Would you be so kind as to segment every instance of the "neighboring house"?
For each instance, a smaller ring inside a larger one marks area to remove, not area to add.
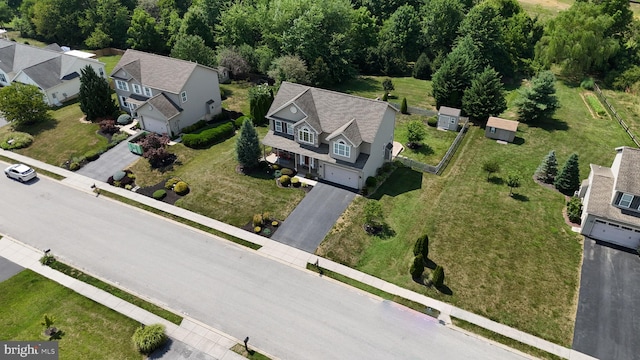
[[[351,188],[358,189],[363,187],[367,178],[376,175],[376,170],[391,159],[396,111],[387,102],[379,101],[291,83],[283,82],[267,114],[270,128],[262,143],[273,148],[273,152],[280,158],[292,161],[296,170],[315,174],[321,179]]]
[[[122,109],[136,116],[142,129],[160,134],[166,134],[172,137],[178,135],[184,127],[191,125],[202,119],[209,120],[222,111],[218,75],[216,70],[196,63],[129,49],[124,54],[110,75],[114,82],[119,104]]]
[[[591,171],[587,180],[583,182],[578,194],[582,199],[583,206],[581,234],[595,239],[612,243],[636,250],[640,244],[640,150],[628,147],[619,147],[613,162],[611,168],[590,164]]]
[[[51,44],[44,49],[6,40],[0,39],[0,86],[7,86],[14,82],[35,85],[43,92],[45,102],[51,105],[58,105],[67,100],[77,97],[80,87],[80,74],[82,69],[88,65],[92,67],[96,73],[106,79],[105,64],[96,60],[82,56],[77,52],[66,53],[56,44]]]
[[[485,135],[487,138],[499,140],[509,142],[514,142],[515,136],[519,122],[517,121],[508,120],[496,117],[489,117],[486,126]]]
[[[440,106],[438,113],[438,119],[437,128],[446,130],[457,131],[461,113],[461,109],[447,107],[445,106]]]

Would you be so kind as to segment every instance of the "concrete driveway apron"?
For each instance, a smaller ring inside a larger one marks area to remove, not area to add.
[[[141,157],[133,153],[128,150],[127,141],[123,141],[108,151],[103,154],[96,160],[89,163],[76,172],[80,174],[96,180],[106,182],[108,178],[118,171],[123,170],[138,159]]]
[[[585,238],[578,307],[574,332],[573,349],[604,360],[623,359],[640,360],[640,343],[637,338],[640,328],[640,258],[635,254],[603,245],[589,238]]]
[[[313,188],[303,199],[289,216],[285,220],[277,231],[272,235],[271,239],[311,253],[313,253],[325,237],[335,223],[356,196],[354,192],[338,188],[327,184],[318,183]]]

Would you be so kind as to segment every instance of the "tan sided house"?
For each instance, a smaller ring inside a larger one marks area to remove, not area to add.
[[[65,51],[55,43],[43,48],[39,48],[6,40],[0,39],[0,86],[8,86],[15,82],[37,86],[43,94],[45,102],[50,105],[59,105],[63,102],[78,97],[80,86],[80,70],[90,65],[98,75],[105,78],[105,64],[94,59],[87,57],[88,53],[76,51]]]
[[[509,142],[514,142],[515,136],[519,122],[517,121],[508,120],[496,117],[489,117],[486,126],[485,135],[487,138],[499,140]]]
[[[583,182],[578,194],[583,202],[582,225],[581,234],[599,240],[608,242],[636,250],[640,244],[640,150],[628,147],[619,147],[613,162],[611,168],[590,164],[591,170],[588,179]]]
[[[173,137],[178,135],[184,127],[191,125],[202,119],[208,120],[222,111],[218,75],[217,71],[211,68],[191,62],[129,49],[125,53],[115,67],[111,74],[114,81],[119,104],[122,109],[137,117],[142,129],[160,134],[166,134]]]
[[[292,161],[295,169],[314,174],[321,179],[358,190],[363,187],[367,177],[375,175],[378,168],[391,159],[396,111],[386,102],[359,97],[291,83],[283,82],[267,114],[270,129],[262,141],[264,145],[272,147],[274,152],[279,158]]]

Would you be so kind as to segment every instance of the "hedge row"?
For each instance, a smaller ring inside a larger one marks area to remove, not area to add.
[[[210,146],[234,135],[235,130],[233,123],[229,122],[230,123],[225,123],[213,128],[205,130],[197,134],[183,134],[182,141],[184,145],[191,148],[205,148]]]
[[[185,127],[180,131],[185,134],[192,133],[203,128],[207,125],[207,121],[205,120],[201,120],[191,125]]]

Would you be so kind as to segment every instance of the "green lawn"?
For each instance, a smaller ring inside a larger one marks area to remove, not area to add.
[[[130,338],[139,324],[138,322],[107,308],[29,270],[25,270],[0,284],[0,317],[2,325],[0,329],[0,340],[32,340],[43,341],[49,339],[43,335],[44,327],[40,324],[45,314],[53,315],[56,320],[54,325],[65,333],[59,341],[60,359],[144,359],[134,349]]]
[[[555,149],[561,167],[574,150],[580,155],[581,178],[587,178],[589,163],[609,165],[613,159],[615,147],[632,144],[618,124],[610,120],[592,118],[580,95],[581,90],[558,83],[557,88],[562,107],[555,116],[558,120],[535,127],[520,123],[518,135],[520,145],[501,145],[484,137],[483,128],[471,127],[451,163],[442,176],[421,173],[401,167],[372,197],[381,200],[389,225],[396,234],[388,238],[368,237],[362,230],[362,211],[365,199],[356,199],[322,244],[317,253],[404,287],[447,302],[570,348],[572,340],[581,254],[581,238],[563,221],[564,196],[535,184],[532,178],[533,173],[548,151]],[[414,241],[425,232],[430,238],[430,259],[444,267],[446,275],[445,284],[452,290],[450,295],[426,288],[412,281],[408,272]],[[503,184],[507,173],[515,170],[522,174],[523,182],[513,198],[509,196],[509,188]],[[481,168],[484,161],[498,159],[502,169],[490,183]]]
[[[400,104],[403,97],[407,97],[407,105],[425,109],[435,109],[435,100],[431,95],[432,90],[430,81],[416,79],[412,77],[396,77],[391,79],[396,90],[391,91],[389,101]],[[359,76],[332,87],[333,90],[368,98],[382,98],[384,91],[381,83],[388,77],[382,76]]]
[[[640,96],[637,94],[627,93],[625,92],[602,89],[603,93],[609,102],[614,108],[618,114],[629,127],[631,131],[636,137],[640,137]]]
[[[221,91],[223,91],[227,98],[223,100],[223,108],[229,110],[240,112],[246,115],[250,114],[249,102],[248,97],[248,89],[253,85],[248,82],[234,82],[230,84],[220,84]]]
[[[119,55],[110,55],[106,56],[103,56],[98,58],[98,60],[104,63],[105,63],[105,70],[107,77],[115,67],[118,62],[121,58],[123,56]]]
[[[396,117],[396,123],[394,135],[394,140],[402,144],[405,148],[401,155],[420,162],[436,166],[444,156],[450,146],[457,135],[457,132],[439,130],[435,127],[431,127],[426,124],[428,117],[420,115],[406,115],[398,114]],[[413,120],[420,120],[424,122],[426,129],[426,135],[422,142],[423,146],[417,149],[411,149],[406,146],[408,142],[408,137],[407,124]]]

